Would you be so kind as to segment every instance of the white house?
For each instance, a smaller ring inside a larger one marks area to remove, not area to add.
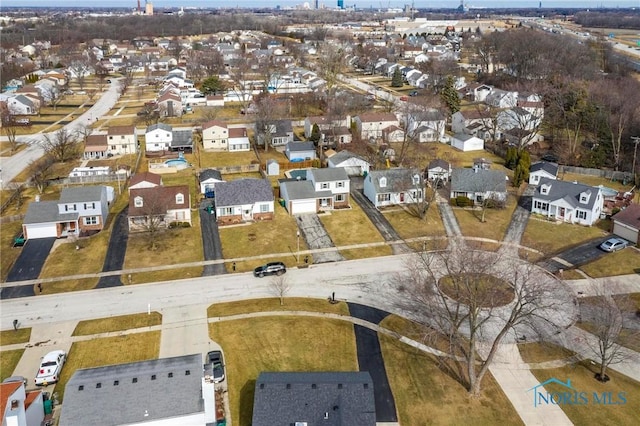
[[[383,130],[393,126],[399,127],[399,122],[396,116],[392,113],[366,113],[355,117],[354,120],[356,124],[357,134],[359,134],[362,140],[378,139],[383,137]]]
[[[137,152],[138,144],[137,127],[132,125],[130,126],[110,126],[107,133],[108,154],[117,155],[133,154]]]
[[[424,183],[420,174],[417,170],[401,168],[389,169],[372,171],[365,177],[364,184],[364,194],[372,203],[376,208],[393,205],[404,204],[410,204],[423,201],[424,193]]]
[[[497,202],[502,202],[506,201],[507,197],[506,183],[507,179],[506,175],[503,171],[484,169],[477,167],[472,168],[467,168],[453,169],[451,173],[450,198],[453,199],[462,196],[470,199],[477,205],[482,205],[487,200],[493,200]]]
[[[349,195],[350,181],[346,171],[342,168],[326,168],[322,169],[309,169],[306,174],[306,178],[301,180],[293,179],[283,179],[279,180],[280,192],[280,197],[284,200],[286,208],[290,215],[305,213],[315,213],[320,211],[337,209],[349,207]]]
[[[231,181],[217,183],[215,189],[215,201],[217,222],[221,225],[240,223],[249,221],[264,220],[269,220],[273,219],[274,213],[274,199],[273,190],[270,181],[266,179],[254,179],[244,178]]]
[[[189,186],[185,185],[179,186],[161,186],[146,188],[131,189],[130,193],[128,213],[128,224],[130,232],[141,231],[146,230],[151,222],[156,222],[154,226],[167,227],[176,222],[191,224],[191,202]]]
[[[604,199],[601,188],[593,187],[575,182],[562,181],[546,178],[541,178],[532,198],[531,212],[564,222],[592,226],[600,217],[604,203]]]
[[[203,148],[206,150],[228,151],[229,130],[227,124],[218,120],[211,120],[202,125],[202,134]]]
[[[459,133],[454,135],[451,139],[451,146],[462,151],[484,150],[484,140],[475,136],[462,133]]]
[[[451,176],[452,170],[450,163],[444,160],[440,159],[433,159],[429,164],[427,168],[427,177],[429,181],[435,181],[437,180],[447,182]]]
[[[359,176],[368,174],[370,170],[370,163],[358,156],[346,150],[343,150],[329,157],[327,161],[329,168],[344,168],[348,176]]]
[[[230,127],[228,130],[229,134],[228,145],[228,151],[233,152],[246,151],[250,151],[250,143],[246,127],[242,126],[243,127]]]
[[[285,152],[286,157],[292,162],[295,162],[307,160],[312,160],[316,158],[316,152],[315,147],[313,142],[291,142],[287,144]]]
[[[544,178],[555,180],[557,179],[558,169],[558,164],[544,161],[541,161],[531,164],[529,171],[529,185],[538,185],[541,179]]]
[[[145,134],[145,139],[146,151],[170,151],[171,143],[173,139],[172,126],[162,123],[157,123],[147,127]]]
[[[43,392],[39,390],[26,391],[25,384],[21,381],[16,381],[0,384],[0,407],[2,407],[2,425],[13,426],[42,426],[45,416],[44,407]]]

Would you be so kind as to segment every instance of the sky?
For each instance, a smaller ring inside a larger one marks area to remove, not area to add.
[[[153,0],[154,8],[175,7],[201,7],[205,8],[248,7],[274,7],[278,5],[285,7],[300,5],[306,2],[313,5],[315,0]],[[105,0],[101,1],[89,0],[3,0],[0,3],[4,7],[14,6],[31,7],[85,7],[94,5],[98,7],[126,7],[135,8],[138,0]],[[634,7],[640,8],[640,0],[542,0],[542,8],[549,7],[600,8],[598,7],[615,8],[619,7],[624,8]],[[539,0],[465,0],[465,4],[471,7],[486,8],[509,7],[538,7]],[[355,5],[359,8],[401,7],[412,2],[412,0],[343,0],[345,5]],[[455,8],[460,4],[460,0],[413,0],[415,8]],[[328,7],[334,7],[338,0],[319,0],[319,4],[324,4]],[[145,0],[139,2],[144,6]]]

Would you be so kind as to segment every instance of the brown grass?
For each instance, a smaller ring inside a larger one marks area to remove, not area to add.
[[[514,196],[510,194],[508,197],[505,209],[486,209],[485,218],[485,222],[481,222],[482,217],[482,213],[481,209],[461,208],[453,208],[454,213],[464,236],[486,238],[501,241],[504,237],[505,233],[510,222],[514,211],[517,206],[517,202]]]
[[[17,350],[0,351],[0,381],[12,376],[14,371],[22,356],[25,350],[26,349],[15,349]]]
[[[541,363],[551,361],[567,359],[575,355],[575,353],[561,346],[545,342],[533,342],[529,343],[522,343],[517,345],[522,358],[525,363]]]
[[[80,321],[76,326],[72,335],[75,336],[80,336],[97,334],[111,332],[121,331],[143,327],[150,327],[162,324],[162,315],[156,311],[150,314],[144,313],[134,314]]]
[[[18,330],[4,330],[0,331],[0,346],[10,345],[14,344],[25,343],[29,342],[31,333],[31,328],[18,328]]]
[[[207,311],[208,317],[220,317],[229,316],[247,313],[277,311],[292,311],[321,312],[332,313],[342,315],[349,315],[348,305],[344,302],[341,302],[333,304],[324,299],[300,298],[285,298],[284,305],[281,305],[279,297],[272,297],[274,298],[255,299],[233,302],[222,303],[210,305]]]
[[[400,236],[403,239],[431,236],[446,236],[444,228],[437,205],[434,203],[429,206],[425,219],[420,219],[401,209],[395,209],[382,212],[385,217]]]
[[[633,248],[627,248],[617,252],[608,254],[593,262],[581,266],[580,269],[591,277],[596,278],[637,273],[640,266],[640,251]]]
[[[19,256],[22,250],[20,247],[12,247],[14,239],[14,237],[20,233],[22,229],[22,224],[20,220],[15,222],[0,224],[0,254],[1,252],[0,261],[0,278],[2,281],[6,280],[9,272],[15,261]]]
[[[589,227],[578,225],[541,220],[532,215],[529,221],[522,237],[521,244],[541,251],[546,254],[556,253],[564,249],[591,239],[605,235],[604,231],[597,227]]]

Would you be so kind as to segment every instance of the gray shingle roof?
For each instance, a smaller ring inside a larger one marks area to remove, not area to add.
[[[472,169],[467,168],[452,169],[451,182],[451,190],[457,192],[506,192],[506,175],[503,171],[497,170]]]
[[[200,182],[207,181],[205,180],[211,179],[222,180],[222,176],[220,172],[220,171],[213,169],[205,169],[200,172],[199,179]]]
[[[450,164],[446,161],[442,159],[435,159],[430,162],[428,166],[428,170],[434,169],[439,167],[448,170],[450,169]]]
[[[287,150],[291,152],[312,151],[316,150],[313,142],[289,142],[287,145]]]
[[[600,190],[599,188],[590,186],[575,182],[561,181],[548,178],[541,178],[538,186],[535,191],[534,198],[551,202],[557,200],[564,199],[570,205],[575,208],[580,207],[584,209],[592,210],[597,198],[597,194]],[[580,203],[580,194],[584,192],[590,192],[591,195],[586,203]],[[542,194],[543,186],[549,187],[547,194]]]
[[[65,388],[65,398],[59,425],[70,426],[102,425],[106,426],[146,422],[197,413],[205,411],[202,396],[203,363],[201,354],[183,356],[96,368],[76,370]]]
[[[332,195],[331,191],[315,191],[312,182],[306,180],[304,181],[299,181],[292,179],[290,180],[279,180],[280,184],[285,188],[289,200],[317,199],[323,197],[331,197]]]
[[[316,182],[323,182],[344,181],[349,180],[346,170],[343,168],[324,168],[320,169],[307,169],[307,179]]]
[[[78,202],[97,201],[101,200],[102,191],[105,190],[105,186],[87,186],[83,187],[74,187],[64,188],[61,193],[59,200],[61,204]]]
[[[42,201],[40,202],[34,202],[29,205],[27,211],[23,220],[23,224],[50,223],[54,223],[70,221],[77,219],[80,213],[76,212],[66,213],[60,214],[58,208],[58,201]]]
[[[550,174],[554,176],[557,176],[558,172],[558,165],[559,164],[550,162],[542,161],[538,161],[540,162],[533,163],[530,167],[530,172],[534,172],[543,170]]]
[[[330,157],[330,162],[335,165],[339,165],[339,164],[352,158],[356,158],[358,159],[366,162],[366,160],[365,160],[359,156],[347,150],[343,150]]]
[[[320,425],[325,426],[372,426],[376,424],[375,406],[372,380],[368,372],[281,372],[262,372],[256,382],[252,424],[257,426],[270,425],[289,425],[304,421],[310,426]]]
[[[147,127],[146,132],[146,133],[159,129],[170,132],[172,132],[172,126],[162,123],[157,123]]]
[[[379,170],[370,172],[366,179],[371,179],[376,193],[389,193],[398,192],[414,188],[417,186],[413,183],[413,178],[416,174],[421,178],[420,173],[416,170],[401,168],[394,168],[396,169]],[[380,186],[380,177],[386,177],[386,185],[383,187]]]
[[[171,147],[175,148],[186,147],[193,147],[193,134],[191,130],[174,130],[172,133]]]
[[[223,207],[252,204],[259,202],[265,202],[274,200],[273,190],[270,181],[265,179],[240,179],[226,182],[221,182],[216,184],[216,200],[215,198],[216,207]]]

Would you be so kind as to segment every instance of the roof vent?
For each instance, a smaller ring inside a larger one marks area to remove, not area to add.
[[[151,380],[156,380],[156,375],[155,374],[151,376]]]
[[[169,372],[168,374],[168,378],[173,378],[173,372]]]
[[[338,385],[338,389],[342,389],[343,387],[343,386],[340,382]]]
[[[138,379],[134,377],[133,379],[132,377],[132,383],[137,383]]]
[[[119,385],[119,381],[117,380],[115,380],[113,384],[114,386],[118,386]]]
[[[78,391],[83,391],[84,389],[84,385],[80,385],[78,388]]]
[[[286,384],[286,389],[291,389],[291,384]]]
[[[190,374],[190,370],[186,370],[185,372],[185,376],[189,376]]]
[[[312,384],[311,387],[313,389],[317,389],[317,385],[316,384]]]
[[[260,389],[264,389],[264,383],[260,383]]]
[[[96,384],[96,388],[101,388],[101,383],[100,382]]]

